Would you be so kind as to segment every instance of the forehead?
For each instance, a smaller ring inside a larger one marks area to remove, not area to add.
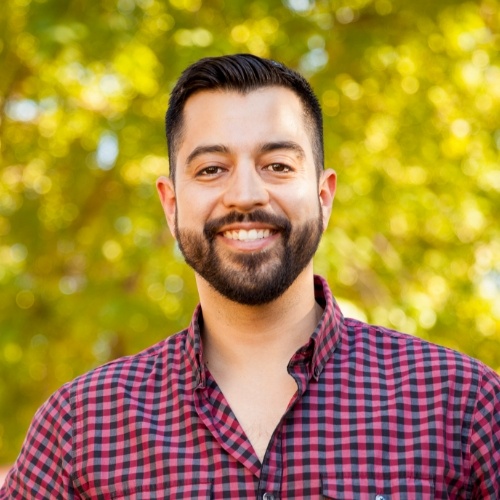
[[[280,140],[292,140],[301,141],[305,147],[310,147],[309,133],[307,133],[306,119],[303,105],[299,97],[292,91],[286,88],[274,86],[261,88],[244,93],[235,91],[202,91],[193,95],[187,100],[183,112],[183,131],[179,151],[181,155],[183,149],[197,146],[201,143],[221,143],[238,145],[242,146],[271,139]]]

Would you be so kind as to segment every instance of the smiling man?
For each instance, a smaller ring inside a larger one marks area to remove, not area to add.
[[[311,262],[329,215],[335,187],[334,171],[321,171],[317,177],[311,136],[300,99],[293,91],[276,85],[246,92],[226,91],[198,92],[187,101],[183,113],[183,140],[176,150],[175,183],[162,177],[157,183],[167,218],[187,262],[196,272],[199,288],[216,289],[220,295],[240,304],[263,305],[272,301],[284,293]],[[312,280],[308,279],[309,286],[312,291]]]
[[[500,378],[477,360],[404,334],[343,317],[325,280],[313,274],[312,258],[329,219],[336,186],[335,172],[323,169],[322,117],[319,104],[305,78],[281,64],[246,54],[202,59],[185,70],[172,93],[167,114],[170,176],[158,179],[157,186],[167,222],[185,258],[194,271],[201,301],[188,328],[135,356],[116,360],[74,380],[58,390],[36,414],[19,458],[0,493],[0,498],[276,499],[500,499]]]

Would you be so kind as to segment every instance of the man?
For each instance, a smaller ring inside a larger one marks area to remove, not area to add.
[[[19,457],[0,494],[0,498],[151,498],[367,499],[500,498],[500,378],[480,362],[413,337],[343,317],[324,279],[313,275],[312,258],[330,215],[336,184],[335,172],[323,169],[322,119],[319,104],[306,80],[281,64],[246,54],[199,60],[185,71],[172,92],[167,118],[171,178],[161,177],[156,184],[169,226],[196,278],[201,303],[187,329],[137,355],[112,362],[76,379],[57,391],[37,413]]]

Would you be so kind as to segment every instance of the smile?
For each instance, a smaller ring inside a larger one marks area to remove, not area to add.
[[[266,238],[270,236],[273,232],[269,229],[251,229],[249,230],[241,229],[237,230],[225,231],[221,234],[225,237],[229,239],[243,241],[253,241]]]

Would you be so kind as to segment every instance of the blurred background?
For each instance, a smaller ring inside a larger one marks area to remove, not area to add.
[[[339,186],[332,219],[316,259],[316,271],[326,276],[347,315],[400,330],[475,356],[500,372],[500,1],[398,0],[17,0],[5,0],[0,17],[0,464],[14,461],[35,409],[59,386],[83,372],[116,357],[134,353],[185,327],[198,300],[192,273],[183,262],[166,227],[154,185],[156,177],[168,172],[163,123],[169,92],[182,69],[201,57],[246,51],[279,60],[307,75],[319,97],[325,113],[326,164],[338,170]]]

